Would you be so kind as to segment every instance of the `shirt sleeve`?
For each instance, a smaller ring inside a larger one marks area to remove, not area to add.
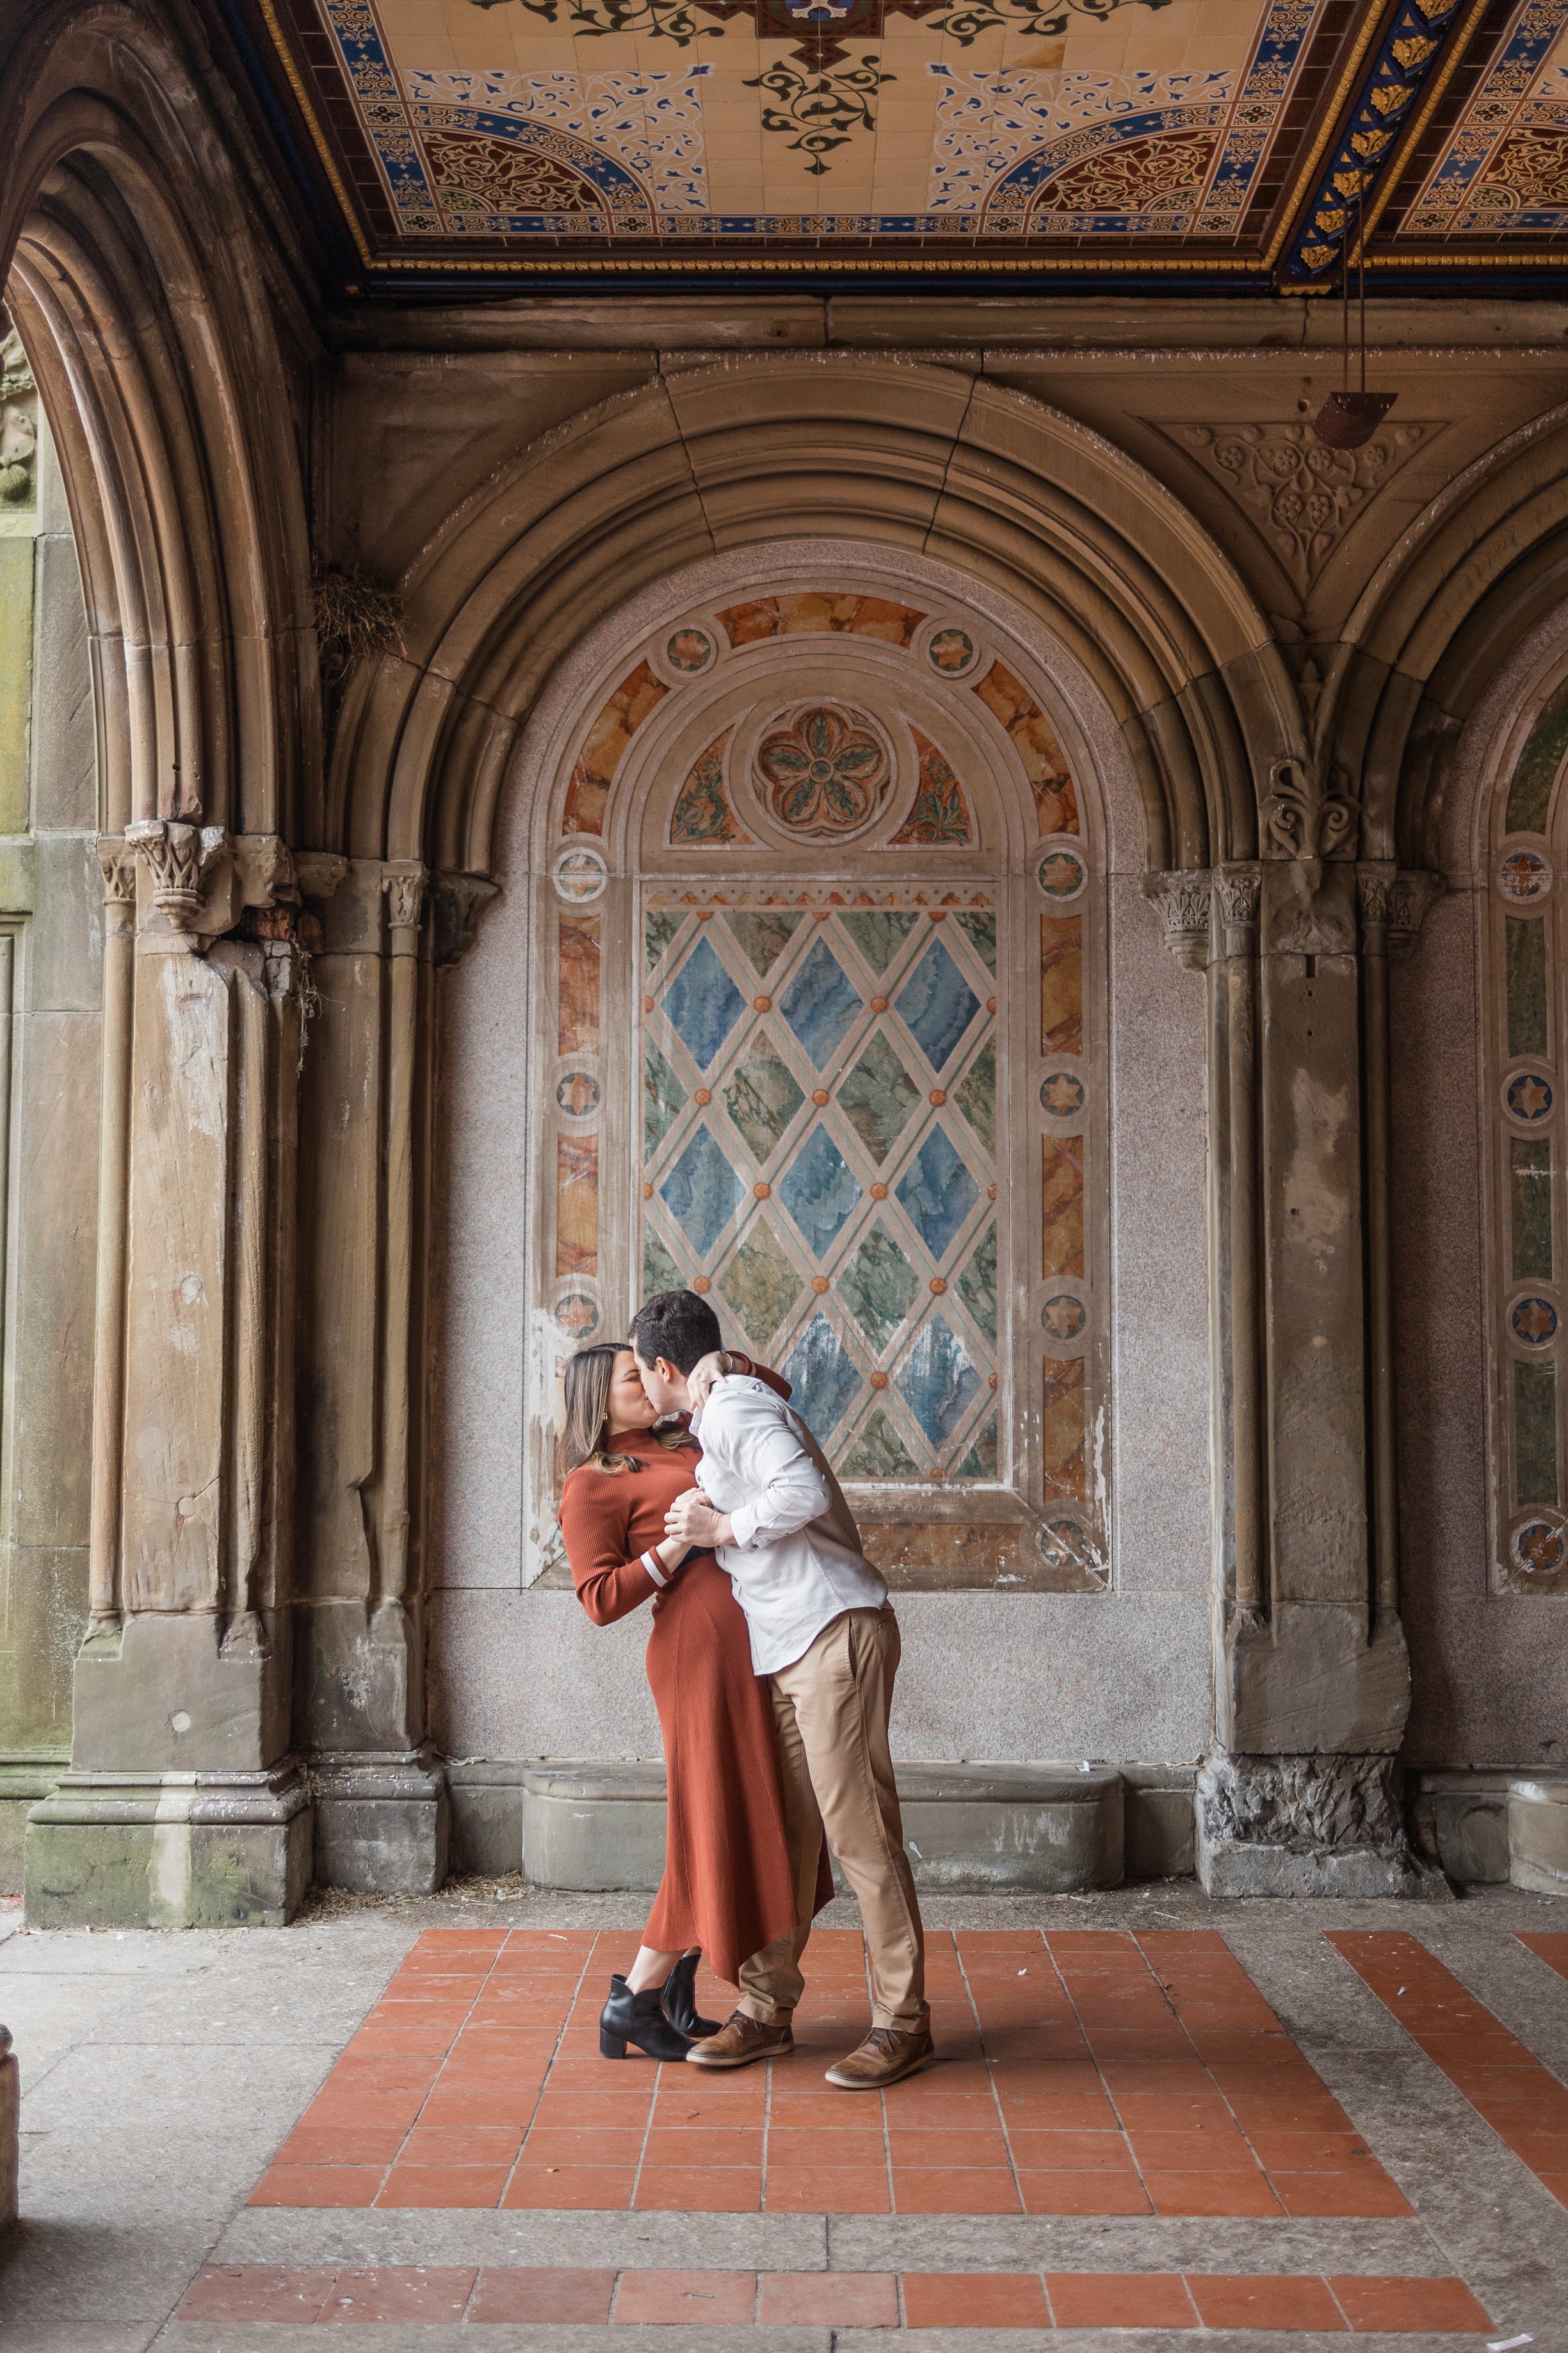
[[[559,1515],[576,1595],[593,1623],[605,1627],[630,1614],[668,1581],[668,1573],[656,1558],[650,1569],[647,1556],[626,1556],[626,1514],[618,1496],[604,1496],[596,1489],[616,1486],[616,1476],[590,1471],[567,1478]]]
[[[799,1530],[829,1509],[831,1499],[827,1485],[812,1455],[787,1420],[766,1400],[736,1397],[727,1404],[715,1432],[729,1471],[746,1490],[747,1500],[731,1514],[733,1546],[742,1550],[773,1543]],[[705,1445],[712,1442],[705,1430]]]

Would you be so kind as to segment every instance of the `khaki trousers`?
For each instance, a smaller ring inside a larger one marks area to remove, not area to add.
[[[741,2010],[760,2021],[795,2010],[804,1987],[800,1960],[811,1931],[819,1850],[824,1831],[859,1905],[870,1958],[874,2025],[911,2031],[928,2028],[922,1927],[902,1836],[901,1819],[889,1743],[889,1721],[901,1642],[893,1609],[888,1606],[847,1611],[826,1626],[801,1658],[771,1677],[780,1759],[785,1826],[794,1873],[798,1926],[746,1960],[740,1972]]]

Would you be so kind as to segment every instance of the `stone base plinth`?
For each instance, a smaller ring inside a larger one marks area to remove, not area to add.
[[[1384,1754],[1234,1755],[1221,1752],[1207,1759],[1196,1781],[1196,1873],[1206,1893],[1215,1896],[1328,1897],[1452,1901],[1453,1888],[1436,1863],[1413,1852],[1405,1830],[1398,1766]]]
[[[53,1791],[69,1762],[63,1755],[56,1758],[0,1758],[0,1897],[17,1898],[23,1892],[25,1839],[27,1817],[32,1808]]]
[[[530,1767],[521,1759],[449,1760],[446,1767],[451,1813],[448,1866],[454,1875],[471,1873],[498,1876],[515,1874],[523,1870],[523,1779]],[[659,1850],[662,1857],[663,1831],[661,1782]]]
[[[419,1750],[399,1755],[319,1753],[311,1758],[310,1776],[315,1802],[315,1878],[319,1884],[370,1894],[433,1894],[447,1875],[450,1811],[445,1770],[428,1751]]]
[[[1124,1862],[1124,1784],[1115,1767],[1033,1765],[903,1765],[898,1774],[906,1842],[917,1887],[947,1893],[1067,1892],[1121,1884]],[[531,1884],[571,1890],[651,1890],[658,1885],[665,1860],[665,1778],[659,1763],[579,1763],[562,1760],[524,1767],[520,1790],[523,1864]],[[1156,1823],[1148,1845],[1181,1852],[1180,1823],[1172,1838]],[[504,1810],[503,1784],[487,1784],[487,1810],[497,1820]],[[458,1798],[459,1812],[468,1812],[473,1792]]]
[[[1539,1775],[1515,1778],[1509,1785],[1508,1819],[1510,1858],[1509,1878],[1514,1886],[1548,1895],[1568,1895],[1568,1776]]]
[[[1410,1840],[1419,1853],[1440,1864],[1447,1875],[1461,1884],[1506,1883],[1510,1875],[1509,1791],[1515,1776],[1506,1768],[1422,1768],[1408,1775],[1406,1809]]]
[[[298,1765],[290,1759],[268,1771],[247,1773],[68,1772],[28,1816],[25,1854],[25,1914],[30,1927],[204,1927],[282,1926],[297,1912],[310,1881],[312,1817],[309,1791]]]
[[[18,2218],[20,2073],[9,2031],[0,2024],[0,2235]]]

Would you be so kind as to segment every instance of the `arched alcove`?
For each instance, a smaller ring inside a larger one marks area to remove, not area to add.
[[[438,1734],[458,1753],[649,1754],[633,1643],[584,1628],[560,1558],[553,1514],[560,1365],[575,1342],[619,1335],[645,1290],[672,1280],[707,1286],[727,1331],[789,1372],[846,1482],[868,1546],[913,1609],[905,1752],[1010,1756],[1027,1737],[1067,1754],[1108,1736],[1094,1661],[1116,1651],[1125,1753],[1192,1754],[1209,1708],[1201,997],[1170,959],[1140,891],[1142,817],[1127,746],[1093,680],[1031,615],[951,565],[845,540],[743,548],[687,567],[626,601],[560,665],[513,756],[499,823],[500,894],[470,955],[442,984],[443,1264],[435,1448],[443,1462],[432,1666]],[[783,805],[818,713],[828,743],[864,748],[841,829],[817,802]],[[987,1725],[966,1726],[951,1676],[984,1654],[995,1664]]]

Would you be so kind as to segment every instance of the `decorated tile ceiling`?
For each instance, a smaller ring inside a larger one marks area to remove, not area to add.
[[[225,0],[258,9],[270,44],[268,104],[337,223],[355,282],[480,278],[891,273],[1242,289],[1337,287],[1345,251],[1407,284],[1515,277],[1554,282],[1568,227],[1568,0]]]

